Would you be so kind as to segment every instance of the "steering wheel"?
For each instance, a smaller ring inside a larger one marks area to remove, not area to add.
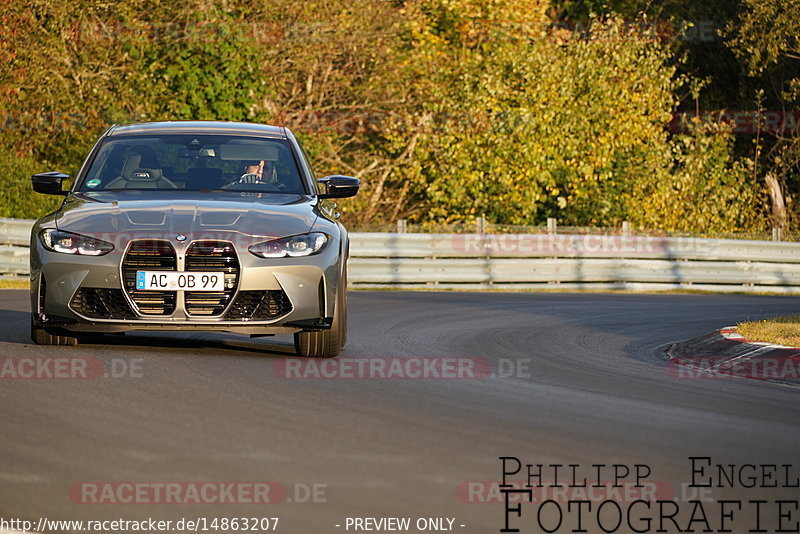
[[[243,175],[239,178],[238,183],[253,184],[261,182],[261,177],[254,173],[248,173]]]

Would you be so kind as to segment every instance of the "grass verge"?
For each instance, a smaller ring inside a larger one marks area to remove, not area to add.
[[[26,277],[20,277],[18,278],[0,278],[0,289],[28,289],[30,285],[30,280]]]
[[[760,321],[743,322],[738,325],[738,332],[743,336],[749,340],[771,343],[793,347],[800,347],[800,315],[793,315],[789,316],[782,316]]]

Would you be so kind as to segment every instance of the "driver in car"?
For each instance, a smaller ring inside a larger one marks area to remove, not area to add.
[[[257,184],[268,184],[276,186],[280,186],[277,175],[277,171],[273,162],[269,161],[262,160],[255,162],[247,162],[244,166],[242,176],[239,178],[238,183]]]

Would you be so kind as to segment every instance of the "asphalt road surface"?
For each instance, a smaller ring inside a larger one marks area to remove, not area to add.
[[[676,498],[690,498],[682,484],[690,481],[690,456],[711,456],[714,463],[800,464],[800,388],[752,380],[681,380],[668,370],[662,346],[746,319],[800,311],[800,298],[729,295],[676,295],[407,292],[350,292],[349,342],[340,358],[467,358],[490,367],[491,375],[464,379],[288,379],[281,374],[293,352],[289,338],[249,338],[207,334],[135,334],[102,338],[74,347],[41,347],[29,343],[27,291],[0,291],[0,357],[78,357],[101,365],[112,376],[83,379],[0,379],[0,517],[64,519],[279,517],[279,533],[346,533],[346,517],[451,517],[456,533],[498,532],[503,525],[503,505],[462,493],[467,482],[500,480],[500,456],[514,456],[533,464],[577,464],[584,474],[592,464],[648,464],[653,481],[670,485]],[[272,482],[287,492],[276,504],[83,503],[75,489],[119,487],[111,483],[228,482]],[[796,487],[753,493],[740,489],[714,489],[714,497],[799,497]],[[519,524],[524,532],[534,532],[534,514],[526,509]]]

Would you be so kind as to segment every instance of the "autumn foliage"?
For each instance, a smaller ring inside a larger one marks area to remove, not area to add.
[[[482,215],[500,224],[540,224],[549,216],[571,225],[618,225],[625,219],[640,227],[678,231],[740,231],[767,227],[767,201],[756,158],[737,148],[734,132],[723,124],[695,123],[679,132],[669,129],[676,112],[698,82],[680,68],[681,56],[654,24],[630,24],[640,13],[591,15],[579,32],[557,23],[551,2],[528,0],[290,0],[161,2],[157,0],[98,1],[4,0],[0,33],[0,166],[4,179],[0,216],[37,217],[58,201],[31,194],[27,180],[32,171],[57,170],[75,174],[95,139],[109,124],[149,120],[217,119],[291,126],[311,152],[319,174],[350,174],[363,179],[362,194],[340,204],[351,226],[381,225],[403,217],[417,223],[452,223]]]

